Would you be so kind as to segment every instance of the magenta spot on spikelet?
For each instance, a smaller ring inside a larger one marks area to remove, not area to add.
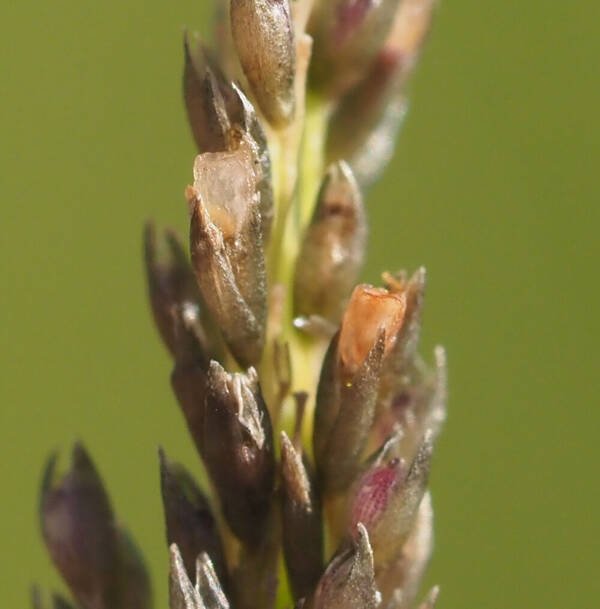
[[[367,529],[377,521],[385,509],[392,491],[399,478],[399,459],[393,459],[387,464],[371,471],[366,474],[360,483],[359,489],[355,498],[351,516],[351,530],[356,533],[356,527],[359,522],[365,525]]]

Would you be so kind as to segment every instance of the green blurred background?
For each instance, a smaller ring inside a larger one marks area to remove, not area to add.
[[[366,278],[375,281],[381,268],[428,266],[429,282],[424,341],[428,351],[439,341],[447,346],[450,366],[450,417],[435,459],[432,485],[437,516],[437,547],[428,580],[442,584],[441,608],[598,608],[598,545],[600,541],[597,437],[600,426],[598,366],[598,201],[600,8],[591,2],[485,2],[443,1],[436,27],[413,84],[412,105],[394,163],[370,197],[372,240]],[[156,580],[157,607],[166,606],[166,560],[158,490],[156,447],[160,442],[170,454],[197,469],[197,460],[168,387],[169,361],[150,324],[140,259],[141,223],[150,216],[184,230],[186,215],[183,196],[194,153],[180,98],[181,26],[199,27],[207,18],[204,2],[138,0],[30,2],[2,2],[1,283],[0,463],[2,468],[0,606],[27,607],[28,586],[35,580],[47,587],[60,585],[41,544],[36,517],[37,486],[42,465],[49,451],[83,438],[100,466],[119,514],[142,544]]]

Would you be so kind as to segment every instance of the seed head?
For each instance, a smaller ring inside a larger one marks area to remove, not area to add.
[[[160,483],[170,557],[169,601],[171,609],[336,609],[413,609],[432,547],[432,507],[427,485],[433,445],[445,418],[446,370],[444,349],[435,349],[433,367],[419,353],[426,271],[384,273],[383,285],[357,284],[366,249],[367,215],[362,192],[382,172],[393,151],[395,136],[406,111],[407,83],[430,25],[435,0],[220,0],[212,48],[186,32],[184,39],[183,97],[197,153],[193,165],[193,182],[185,192],[190,214],[189,256],[173,232],[145,227],[144,256],[150,304],[156,327],[171,356],[171,386],[207,476],[200,484],[188,470],[159,451]],[[151,609],[150,583],[139,552],[128,533],[118,524],[99,475],[82,446],[75,446],[70,470],[62,478],[56,474],[56,457],[51,458],[41,487],[40,516],[43,535],[51,557],[67,583],[73,600],[52,596],[52,609]],[[419,609],[433,609],[438,590],[434,588]],[[33,609],[46,609],[38,590],[32,594]]]

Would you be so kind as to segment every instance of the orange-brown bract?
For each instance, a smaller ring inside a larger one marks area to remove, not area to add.
[[[381,370],[385,359],[395,344],[403,322],[406,305],[404,297],[367,285],[360,285],[355,288],[343,318],[340,331],[333,339],[323,364],[317,394],[313,437],[315,457],[321,482],[327,490],[341,490],[348,486],[357,472],[374,419],[379,391]]]

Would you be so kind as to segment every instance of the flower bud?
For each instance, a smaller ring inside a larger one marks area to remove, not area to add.
[[[270,418],[260,391],[257,375],[254,369],[250,368],[247,374],[229,374],[216,362],[212,360],[208,372],[206,401],[204,445],[204,461],[219,496],[223,513],[233,532],[248,545],[255,545],[260,541],[269,510],[274,483],[275,466]]]
[[[358,468],[362,454],[373,420],[379,384],[379,374],[384,351],[385,337],[383,331],[378,337],[361,366],[354,375],[344,374],[339,355],[339,334],[334,337],[325,358],[317,392],[313,439],[315,454],[320,480],[325,492],[342,490],[349,485]]]
[[[355,288],[343,319],[340,331],[333,339],[323,364],[317,392],[313,437],[315,457],[324,486],[327,491],[340,490],[349,484],[356,473],[373,423],[380,385],[380,374],[383,360],[394,346],[403,321],[406,303],[405,298],[371,286],[360,285]]]
[[[208,60],[205,49],[193,44],[187,33],[184,37],[184,54],[185,58],[183,80],[184,99],[190,125],[199,152],[216,152],[226,150],[228,146],[229,131],[231,127],[224,101],[217,78]]]
[[[288,0],[231,0],[230,10],[232,34],[241,64],[249,84],[261,110],[269,122],[276,127],[286,125],[293,117],[295,101],[293,88],[296,68],[296,59],[294,33]]]
[[[421,502],[416,518],[409,535],[399,554],[384,567],[377,570],[377,584],[385,602],[389,599],[393,599],[392,606],[399,608],[413,606],[425,569],[429,561],[433,547],[433,516],[430,493],[426,492]]]
[[[133,551],[132,543],[126,532],[117,527],[109,500],[99,476],[89,456],[79,443],[73,447],[70,470],[59,480],[56,474],[56,454],[49,460],[43,479],[40,503],[40,516],[43,537],[51,557],[64,578],[77,602],[89,609],[149,609],[151,601],[150,585],[144,565],[138,553]]]
[[[249,146],[242,143],[236,151],[204,154],[197,157],[194,168],[194,186],[188,188],[187,195],[192,214],[190,236],[190,243],[192,263],[202,295],[212,315],[219,325],[225,341],[240,364],[249,365],[260,360],[264,341],[266,310],[266,285],[261,221],[252,153]]]
[[[411,73],[431,23],[435,0],[402,0],[393,20],[393,25],[385,43],[369,67],[363,80],[347,92],[332,115],[327,144],[327,157],[331,162],[341,158],[347,159],[356,172],[359,183],[366,186],[376,179],[392,156],[395,136],[405,113],[404,90],[407,78]]]
[[[385,565],[398,556],[410,532],[426,489],[433,446],[432,434],[427,432],[411,465],[407,468],[404,461],[394,455],[394,442],[388,442],[379,456],[357,483],[352,506],[350,512],[350,528],[353,532],[360,522],[367,528],[375,556],[376,566]]]
[[[186,254],[175,234],[170,231],[165,231],[163,241],[158,248],[155,226],[149,222],[144,229],[144,243],[145,261],[149,296],[154,319],[158,330],[164,342],[171,354],[175,355],[177,348],[176,323],[177,309],[185,303],[198,303],[200,298],[195,278]]]
[[[195,574],[197,557],[204,551],[209,555],[216,567],[221,581],[225,582],[227,574],[222,546],[217,524],[212,514],[208,501],[189,472],[181,465],[169,461],[161,448],[159,452],[161,488],[165,517],[167,542],[169,546],[174,543],[178,546],[188,574],[191,578]]]
[[[362,145],[356,148],[355,153],[347,159],[355,174],[357,181],[363,189],[368,187],[377,180],[392,158],[394,151],[395,141],[407,112],[407,104],[405,99],[402,95],[398,95],[387,103],[379,120],[369,132],[368,136]]]
[[[373,559],[373,553],[369,541],[369,536],[365,527],[359,524],[357,530],[357,536],[351,543],[349,548],[342,551],[332,559],[320,580],[309,608],[314,609],[374,609],[379,606],[381,598],[375,584],[375,577]]]
[[[300,253],[297,260],[294,285],[295,313],[300,316],[318,315],[337,325],[340,321],[352,288],[355,284],[363,261],[366,243],[366,219],[361,195],[348,164],[341,161],[330,167],[321,187],[313,217],[304,237]]]
[[[111,609],[118,604],[118,553],[115,523],[111,506],[98,473],[83,447],[77,443],[73,449],[70,470],[59,481],[55,479],[56,454],[50,459],[44,477],[41,494],[40,511],[42,531],[45,542],[52,559],[64,578],[76,600],[88,609]]]
[[[395,135],[405,112],[404,103],[401,96],[397,94],[398,71],[401,64],[401,58],[396,54],[384,50],[375,59],[363,81],[351,89],[343,98],[331,116],[326,145],[326,157],[331,162],[345,158],[357,173],[357,178],[360,184],[365,186],[372,182],[383,170],[393,152]],[[388,131],[383,133],[379,124],[385,125]]]
[[[392,26],[399,0],[330,0],[332,1],[319,3],[311,18],[308,31],[314,39],[313,58],[311,65],[311,83],[314,87],[332,97],[338,98],[363,78],[378,51],[382,46]]]
[[[308,596],[318,581],[323,569],[323,535],[320,506],[314,487],[303,462],[301,454],[295,449],[285,432],[281,432],[281,469],[282,523],[284,556],[293,598],[297,600]]]

